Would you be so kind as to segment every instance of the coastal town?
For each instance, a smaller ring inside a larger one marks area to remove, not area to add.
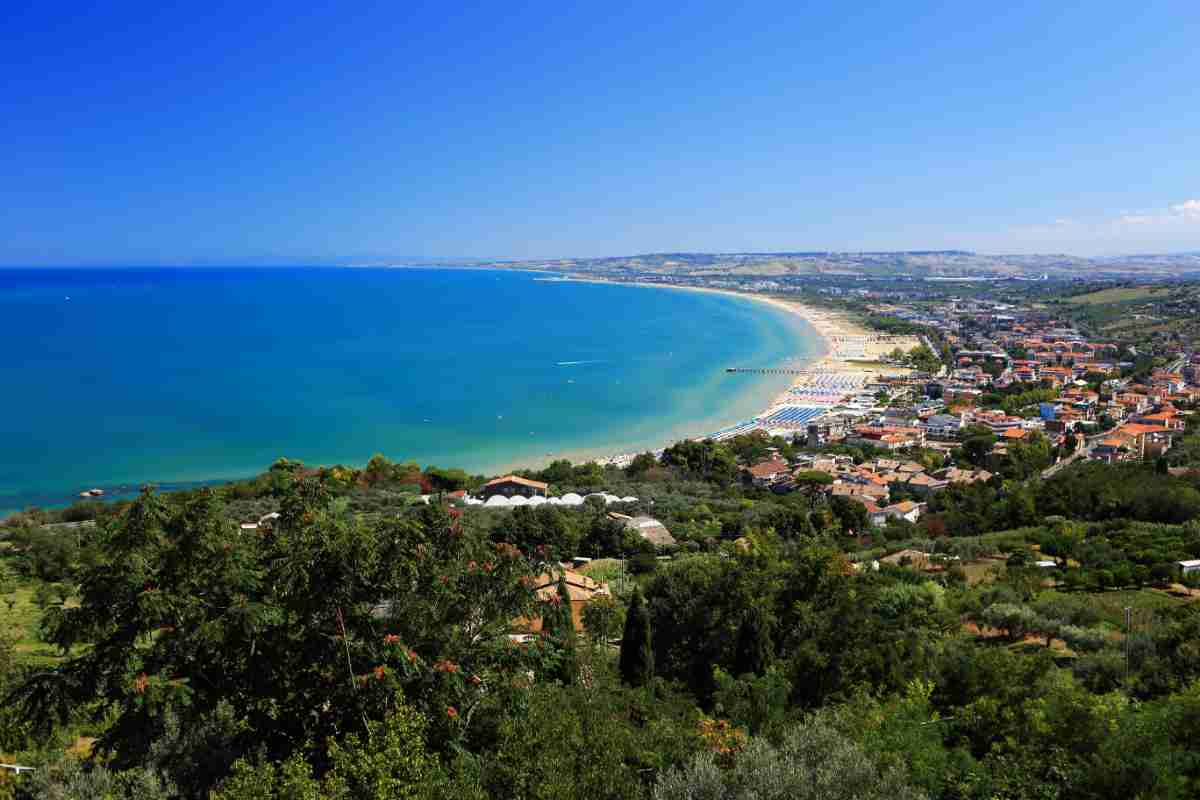
[[[917,309],[894,303],[863,303],[863,311],[907,322],[918,332],[897,336],[867,329],[849,314],[798,303],[776,296],[748,295],[804,317],[827,343],[827,354],[797,372],[794,383],[757,416],[710,434],[716,442],[754,433],[788,440],[805,449],[788,463],[775,457],[745,467],[755,483],[781,493],[795,490],[795,475],[816,469],[833,477],[832,493],[862,501],[876,525],[895,515],[915,522],[928,495],[956,483],[988,480],[1012,449],[1039,450],[1046,463],[1038,465],[1047,477],[1076,459],[1111,463],[1161,458],[1185,430],[1191,407],[1200,396],[1200,357],[1181,347],[1159,358],[1161,365],[1145,365],[1135,345],[1112,338],[1088,337],[1070,322],[1041,309],[985,300],[954,298]],[[909,450],[935,454],[950,465],[932,469],[903,457]],[[975,465],[954,466],[966,439],[973,439]],[[841,452],[854,448],[885,456],[864,461]],[[601,462],[627,467],[636,454],[622,454]]]

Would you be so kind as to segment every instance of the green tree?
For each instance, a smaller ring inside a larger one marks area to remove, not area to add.
[[[426,750],[424,717],[398,700],[381,721],[371,723],[365,735],[351,733],[340,739],[329,739],[324,756],[330,767],[322,777],[314,776],[312,766],[297,754],[282,762],[265,762],[255,765],[240,759],[230,775],[211,796],[211,800],[368,800],[413,800],[437,797],[446,789],[448,781],[436,758]],[[469,797],[473,792],[464,792],[461,784],[455,787],[457,796]]]
[[[658,460],[650,453],[641,453],[633,458],[626,470],[627,477],[636,479],[645,476],[649,471],[658,466]]]
[[[977,466],[983,465],[997,440],[995,434],[988,430],[981,431],[968,429],[964,434],[962,449],[965,456],[971,463]],[[979,426],[971,426],[975,428]]]
[[[722,798],[732,800],[831,800],[838,798],[861,800],[917,800],[924,795],[907,783],[903,768],[882,766],[872,756],[828,722],[820,719],[809,719],[787,731],[778,747],[757,736],[736,758],[731,769],[722,769],[714,752],[702,752],[686,765],[663,774],[654,787],[653,800],[691,800],[695,798]]]
[[[771,660],[773,653],[769,630],[761,610],[752,606],[746,613],[738,630],[734,658],[734,676],[739,677],[746,674],[755,675],[763,674]]]
[[[798,472],[794,477],[794,482],[798,492],[805,496],[811,506],[815,505],[819,497],[823,495],[833,483],[832,476],[824,472],[812,470]]]
[[[440,493],[446,493],[456,491],[464,487],[468,479],[467,473],[460,469],[444,469],[431,466],[425,473],[434,491]]]
[[[635,687],[645,685],[654,674],[654,658],[651,642],[651,623],[640,590],[635,591],[628,610],[620,648],[619,671],[624,682]]]
[[[596,644],[604,644],[616,638],[624,630],[625,616],[625,611],[618,601],[610,596],[599,596],[592,599],[585,605],[582,614],[583,624],[589,638]]]
[[[161,734],[165,708],[174,709],[184,730],[202,725],[223,702],[237,707],[240,732],[230,747],[233,757],[259,749],[267,758],[284,760],[302,743],[357,732],[380,720],[394,691],[411,687],[440,742],[464,735],[473,710],[488,699],[485,680],[501,684],[539,669],[536,652],[507,652],[510,622],[532,611],[529,563],[467,530],[444,508],[421,506],[403,518],[390,517],[369,525],[330,497],[319,481],[299,480],[287,485],[281,498],[281,517],[267,536],[243,536],[227,518],[215,492],[205,489],[176,499],[146,493],[122,515],[99,529],[104,563],[84,573],[77,606],[52,609],[46,620],[47,639],[67,651],[84,642],[92,645],[54,667],[32,674],[16,691],[29,719],[44,725],[77,719],[82,708],[107,721],[98,745],[118,770],[144,763]],[[446,707],[458,708],[458,719],[447,718]]]

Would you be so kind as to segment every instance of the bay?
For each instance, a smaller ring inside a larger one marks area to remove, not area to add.
[[[251,476],[282,455],[312,464],[363,464],[374,453],[488,473],[561,455],[581,459],[663,445],[684,435],[700,435],[751,416],[789,381],[783,376],[728,375],[725,366],[768,367],[817,357],[822,342],[804,320],[751,300],[710,293],[554,280],[532,273],[475,269],[225,268],[0,269],[0,348],[5,376],[0,394],[0,512],[68,502],[84,488],[120,489],[151,481],[167,486]]]

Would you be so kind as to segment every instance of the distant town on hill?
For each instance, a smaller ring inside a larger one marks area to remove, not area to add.
[[[962,250],[918,250],[914,251],[847,252],[656,253],[613,257],[484,261],[486,266],[565,272],[617,280],[724,277],[776,277],[822,275],[832,276],[935,280],[974,279],[1008,279],[1027,280],[1084,278],[1091,279],[1134,277],[1161,279],[1200,277],[1200,253],[1130,255],[1089,258],[1062,254],[991,255]]]

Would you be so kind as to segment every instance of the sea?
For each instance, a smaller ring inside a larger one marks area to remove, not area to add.
[[[86,489],[102,488],[108,497],[129,496],[147,482],[167,489],[253,476],[282,456],[314,465],[362,465],[374,454],[488,474],[564,456],[576,461],[663,446],[685,436],[703,435],[753,416],[790,382],[786,376],[730,374],[724,368],[796,366],[820,356],[822,341],[803,319],[752,300],[713,293],[565,280],[541,273],[463,268],[127,268],[0,269],[0,343],[4,380],[0,386],[0,516],[29,506],[64,506]]]

